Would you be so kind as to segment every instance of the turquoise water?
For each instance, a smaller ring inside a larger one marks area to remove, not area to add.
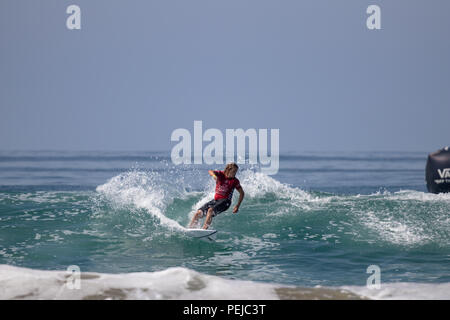
[[[242,165],[237,175],[246,193],[240,212],[233,215],[230,210],[214,218],[212,228],[219,230],[215,243],[208,243],[187,237],[183,232],[196,208],[213,197],[214,183],[206,171],[211,167],[202,165],[177,167],[172,165],[168,153],[148,152],[67,152],[42,151],[38,152],[0,152],[0,264],[42,270],[64,270],[71,265],[78,265],[81,271],[104,273],[154,272],[174,267],[181,267],[224,278],[310,287],[317,286],[365,286],[368,277],[367,268],[371,265],[380,266],[382,283],[402,282],[440,284],[450,282],[450,194],[433,195],[425,191],[424,171],[427,154],[418,152],[400,153],[328,153],[310,152],[281,155],[280,170],[276,176],[268,176],[247,165]]]

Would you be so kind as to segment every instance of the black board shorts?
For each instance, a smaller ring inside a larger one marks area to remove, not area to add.
[[[231,200],[229,199],[222,199],[214,200],[214,199],[210,201],[206,203],[201,207],[202,208],[197,209],[202,211],[202,217],[206,216],[207,212],[209,208],[213,208],[213,217],[222,212],[227,210],[230,206],[231,204]]]

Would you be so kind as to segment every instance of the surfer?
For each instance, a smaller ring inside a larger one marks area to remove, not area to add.
[[[236,189],[240,194],[238,202],[233,209],[233,213],[237,213],[244,197],[244,191],[240,184],[239,180],[235,177],[238,167],[236,163],[233,162],[226,165],[225,169],[222,171],[217,171],[209,170],[208,172],[216,181],[215,195],[213,200],[206,203],[200,208],[198,210],[192,219],[191,223],[189,224],[189,228],[191,228],[196,224],[198,220],[206,215],[206,218],[202,229],[208,229],[212,221],[212,218],[218,214],[227,210],[230,206],[234,189]]]

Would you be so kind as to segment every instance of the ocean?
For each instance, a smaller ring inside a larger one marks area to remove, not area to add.
[[[242,164],[237,174],[246,195],[238,214],[233,214],[230,209],[214,218],[211,227],[219,231],[214,243],[186,237],[184,231],[196,209],[213,197],[215,184],[207,169],[223,169],[224,165],[172,165],[169,152],[144,152],[2,151],[0,158],[0,299],[450,299],[450,194],[431,194],[426,191],[425,178],[426,152],[299,152],[281,154],[279,173],[271,176],[262,173],[257,166]],[[233,203],[239,197],[235,191]]]

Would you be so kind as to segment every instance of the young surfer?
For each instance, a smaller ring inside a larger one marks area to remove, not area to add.
[[[212,221],[213,217],[222,212],[227,210],[230,206],[234,189],[236,189],[240,194],[238,202],[233,209],[233,213],[237,213],[244,197],[244,191],[241,186],[239,180],[235,177],[238,167],[236,163],[228,163],[223,171],[217,171],[209,170],[208,172],[216,181],[215,195],[213,200],[209,201],[200,208],[198,210],[192,219],[191,223],[189,224],[189,228],[191,228],[196,224],[198,220],[206,215],[206,218],[202,229],[208,229]]]

